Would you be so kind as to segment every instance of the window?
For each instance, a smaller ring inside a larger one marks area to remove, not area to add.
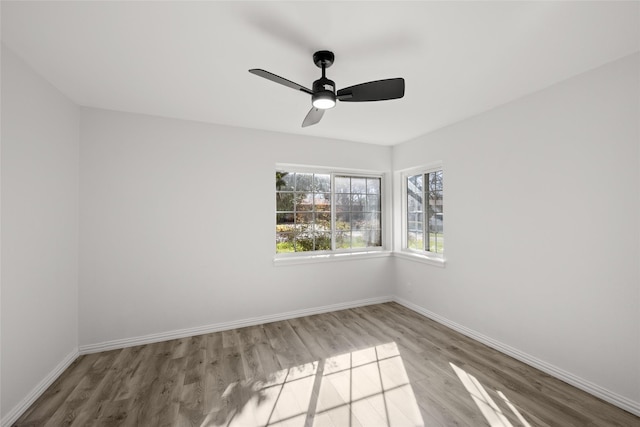
[[[366,176],[329,172],[299,172],[280,170],[275,172],[276,188],[276,254],[317,251],[355,251],[368,250],[382,247],[381,188],[382,181],[381,176]]]
[[[443,169],[438,169],[416,174],[405,174],[406,206],[406,249],[417,251],[424,251],[434,254],[442,254],[444,250],[443,207]]]

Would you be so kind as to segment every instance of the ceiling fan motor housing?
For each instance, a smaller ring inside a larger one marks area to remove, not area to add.
[[[324,109],[333,108],[336,103],[335,86],[335,82],[325,77],[323,77],[313,82],[312,105],[318,108]]]
[[[323,77],[313,82],[313,93],[315,94],[321,92],[330,92],[335,95],[335,82],[325,77]]]

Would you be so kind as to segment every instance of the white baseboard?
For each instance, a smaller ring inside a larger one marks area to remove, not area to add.
[[[475,331],[443,317],[424,308],[399,297],[395,297],[394,301],[405,307],[469,337],[514,358],[586,392],[610,403],[635,415],[640,416],[640,402],[636,402],[577,376],[544,361]]]
[[[378,297],[305,309],[276,314],[256,317],[246,319],[171,331],[136,337],[114,340],[95,344],[81,345],[79,349],[80,354],[87,354],[135,346],[153,343],[222,331],[290,319],[363,306],[383,303],[393,301],[393,296]]]
[[[78,357],[79,353],[77,349],[75,349],[70,353],[39,383],[13,408],[3,417],[0,423],[1,427],[8,427],[15,423],[18,419],[41,395]]]

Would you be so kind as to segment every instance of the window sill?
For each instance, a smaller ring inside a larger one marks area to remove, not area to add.
[[[393,252],[393,256],[400,258],[413,261],[431,265],[442,268],[444,268],[446,264],[446,260],[444,258],[414,253],[406,251],[400,252]]]
[[[353,252],[343,253],[321,254],[302,256],[279,257],[275,257],[273,261],[274,265],[277,266],[293,265],[324,262],[345,261],[368,259],[375,258],[388,257],[393,254],[389,251],[369,251],[365,252]]]

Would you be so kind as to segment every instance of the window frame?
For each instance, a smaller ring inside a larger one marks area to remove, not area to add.
[[[330,175],[331,195],[331,249],[325,250],[274,253],[274,262],[286,261],[287,263],[296,263],[300,262],[356,259],[364,257],[387,256],[391,254],[389,249],[390,235],[390,215],[387,201],[391,199],[386,195],[390,192],[387,181],[388,172],[357,169],[334,168],[323,166],[312,166],[278,163],[275,166],[274,172],[326,174]],[[375,178],[380,179],[380,230],[381,246],[350,248],[336,248],[336,203],[335,178],[341,176],[352,178]],[[277,225],[277,206],[274,206],[273,212],[274,218],[273,223]],[[276,242],[277,232],[274,226],[273,242]]]
[[[445,255],[446,247],[443,247],[443,252],[434,252],[423,249],[410,248],[408,240],[408,187],[407,182],[409,177],[417,175],[426,175],[433,172],[442,171],[443,177],[443,207],[446,190],[445,168],[442,162],[438,161],[425,165],[404,170],[400,172],[401,200],[401,244],[400,251],[395,254],[401,257],[415,261],[419,261],[438,266],[444,267],[446,260]],[[426,206],[423,213],[423,224],[427,224],[429,219],[427,217]],[[443,235],[445,228],[443,220]]]

